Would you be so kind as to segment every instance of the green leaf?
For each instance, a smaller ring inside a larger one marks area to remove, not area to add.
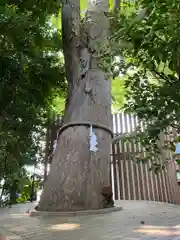
[[[175,160],[178,165],[180,165],[180,159],[177,159]]]

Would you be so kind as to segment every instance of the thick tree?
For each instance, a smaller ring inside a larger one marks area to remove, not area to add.
[[[57,148],[52,163],[50,172],[44,186],[44,190],[39,205],[39,209],[47,211],[65,211],[103,208],[103,199],[101,194],[103,186],[110,184],[109,170],[110,164],[110,153],[111,135],[108,129],[111,129],[111,83],[108,81],[106,72],[100,67],[102,50],[108,48],[109,21],[107,16],[108,12],[108,0],[90,1],[84,19],[80,18],[80,0],[67,0],[62,9],[62,22],[63,46],[65,62],[66,74],[68,82],[68,95],[64,118],[64,130],[59,133]],[[90,126],[86,125],[87,123],[92,124],[93,130],[97,137],[97,152],[90,151]],[[94,124],[103,125],[98,127],[94,128]]]

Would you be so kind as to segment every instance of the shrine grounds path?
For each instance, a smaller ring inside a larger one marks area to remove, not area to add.
[[[31,217],[25,212],[29,209],[33,209],[35,205],[30,203],[17,205],[10,208],[0,209],[0,240],[140,240],[138,239],[147,240],[180,240],[180,206],[171,204],[143,201],[116,201],[115,206],[122,206],[123,210],[116,212],[85,216],[65,217],[58,216],[54,217],[49,216],[39,217]]]

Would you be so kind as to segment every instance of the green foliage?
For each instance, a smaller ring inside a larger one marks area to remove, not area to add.
[[[4,182],[1,187],[3,193],[0,197],[0,201],[1,205],[0,206],[7,206],[5,205],[20,203],[30,200],[33,188],[34,194],[37,194],[37,191],[39,187],[40,180],[39,176],[34,175],[34,177],[29,175],[26,169],[24,168],[18,168],[20,169],[16,169],[16,173],[10,174],[11,175],[6,175],[6,177],[4,180]],[[7,196],[7,198],[5,200],[3,196]]]
[[[125,96],[126,92],[125,85],[126,78],[120,77],[116,77],[116,78],[112,80],[112,110],[113,113],[120,111],[124,104]]]
[[[45,134],[44,130],[46,126],[52,103],[57,96],[65,96],[66,86],[64,68],[59,53],[62,45],[60,32],[54,29],[49,23],[50,14],[58,14],[60,7],[60,1],[18,1],[14,2],[8,1],[0,5],[0,56],[1,60],[0,71],[0,160],[0,179],[13,178],[13,174],[25,164],[35,164],[42,153],[42,142],[45,138]]]
[[[13,6],[17,7],[19,12],[28,12],[28,14],[35,18],[40,18],[44,20],[48,16],[46,15],[57,14],[59,11],[59,9],[62,3],[62,0],[48,0],[50,1],[42,0],[33,0],[35,1],[29,0],[24,1],[18,0],[1,0],[0,5],[1,6],[3,7],[4,5]]]
[[[138,116],[140,120],[146,123],[144,127],[144,133],[137,137],[137,138],[149,153],[149,158],[152,162],[154,166],[158,164],[160,155],[160,150],[157,143],[160,132],[165,131],[168,135],[171,131],[171,127],[175,129],[176,133],[180,133],[180,110],[179,106],[180,98],[180,60],[180,22],[179,18],[180,4],[180,0],[170,1],[163,1],[157,0],[153,1],[147,0],[139,0],[130,11],[121,11],[118,15],[112,16],[112,39],[112,46],[117,50],[115,55],[123,55],[124,61],[121,67],[128,78],[125,83],[126,90],[126,103],[123,109],[134,113]]]

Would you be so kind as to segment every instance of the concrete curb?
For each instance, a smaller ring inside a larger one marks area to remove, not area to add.
[[[29,216],[60,216],[64,217],[79,216],[91,215],[98,214],[102,214],[106,213],[115,212],[119,211],[123,209],[122,207],[110,207],[112,208],[107,208],[95,210],[87,210],[81,211],[65,212],[54,212],[42,211],[38,211],[34,210],[30,211]]]

